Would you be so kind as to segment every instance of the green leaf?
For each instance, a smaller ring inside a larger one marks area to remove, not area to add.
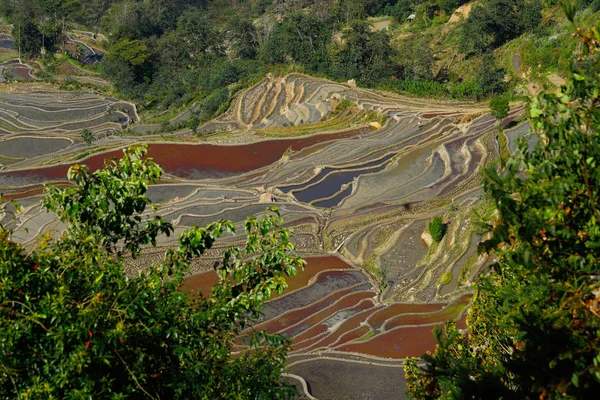
[[[532,106],[530,110],[530,116],[533,120],[534,119],[542,115],[543,115],[543,111],[537,108],[535,108]]]
[[[575,387],[579,387],[579,375],[578,373],[574,373],[572,376],[571,381]]]

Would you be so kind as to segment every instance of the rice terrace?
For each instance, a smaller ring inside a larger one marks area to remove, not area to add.
[[[106,160],[122,157],[124,148],[146,142],[149,156],[165,171],[158,183],[149,186],[148,196],[159,212],[175,229],[171,237],[161,236],[155,246],[145,246],[138,258],[125,260],[127,275],[134,276],[162,258],[167,249],[177,247],[179,236],[190,228],[221,220],[233,221],[237,233],[224,235],[195,263],[179,289],[208,296],[220,278],[213,267],[230,245],[244,246],[244,222],[248,216],[262,217],[272,205],[278,208],[298,255],[307,261],[304,270],[287,279],[288,287],[280,294],[273,294],[261,309],[262,316],[234,339],[233,354],[241,354],[249,347],[245,337],[258,329],[291,339],[283,378],[298,388],[300,399],[406,399],[404,361],[435,349],[434,327],[451,320],[464,330],[477,276],[494,261],[488,254],[477,254],[481,236],[476,221],[492,217],[495,209],[485,197],[482,180],[485,167],[516,152],[518,140],[529,132],[526,104],[512,100],[505,117],[492,116],[488,102],[465,98],[419,98],[387,90],[362,87],[353,80],[331,80],[284,68],[271,70],[241,84],[227,83],[231,94],[209,118],[203,118],[209,99],[193,100],[156,112],[159,95],[142,102],[114,90],[106,74],[97,72],[110,50],[108,35],[76,29],[65,31],[57,58],[50,63],[35,57],[22,58],[8,23],[0,30],[0,190],[8,204],[0,222],[11,232],[11,239],[27,249],[62,233],[67,225],[41,206],[46,184],[68,189],[67,173],[74,164],[86,164],[92,172],[103,167]],[[375,15],[367,35],[398,35],[396,17]],[[139,74],[150,58],[130,65]],[[433,220],[440,225],[439,238],[432,237]],[[400,21],[410,27],[415,15]],[[146,209],[145,216],[154,216],[154,210]]]
[[[452,318],[462,323],[472,280],[487,261],[475,252],[478,239],[469,218],[481,199],[480,173],[484,163],[498,157],[495,120],[483,106],[422,102],[385,93],[373,92],[297,74],[269,78],[243,92],[225,115],[200,127],[211,132],[204,143],[198,143],[185,131],[177,133],[178,142],[162,142],[160,136],[110,136],[111,132],[128,127],[135,132],[138,118],[133,104],[82,92],[62,92],[49,86],[32,87],[21,84],[15,92],[1,94],[2,134],[0,153],[5,168],[0,173],[1,186],[7,198],[17,199],[27,210],[14,223],[14,238],[27,245],[45,231],[61,232],[61,223],[38,206],[42,184],[64,181],[68,167],[79,162],[98,169],[105,158],[119,156],[121,147],[137,141],[150,141],[149,154],[167,171],[162,183],[149,188],[151,201],[161,204],[161,213],[175,224],[176,232],[223,218],[240,224],[247,215],[260,215],[271,202],[280,209],[287,225],[295,229],[294,243],[309,265],[290,282],[289,290],[263,307],[265,321],[253,328],[282,333],[293,340],[288,369],[289,377],[318,398],[330,398],[342,388],[357,394],[356,378],[386,380],[380,399],[402,391],[402,360],[408,356],[418,356],[435,345],[431,327]],[[421,236],[430,220],[435,215],[444,215],[448,233],[439,245],[428,248]],[[185,289],[208,289],[216,280],[208,259],[185,284]],[[78,136],[85,127],[102,137],[95,144],[93,155]],[[154,257],[147,253],[130,267],[134,270]],[[513,109],[510,118],[517,118],[521,109]],[[153,252],[172,244],[164,241]]]

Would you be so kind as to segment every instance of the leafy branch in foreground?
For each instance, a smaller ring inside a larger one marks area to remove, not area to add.
[[[534,150],[522,139],[518,150],[499,171],[492,167],[485,171],[484,187],[495,203],[498,213],[496,221],[486,227],[491,237],[482,244],[482,249],[496,256],[497,262],[490,273],[481,277],[467,320],[468,332],[460,332],[452,322],[434,331],[438,341],[437,349],[423,357],[424,368],[417,359],[407,360],[405,367],[410,396],[421,399],[446,398],[540,398],[596,398],[600,390],[600,258],[600,76],[597,69],[592,75],[576,70],[567,84],[555,92],[542,94],[532,100],[530,106],[530,125],[538,140]],[[600,35],[596,29],[588,33],[576,31],[589,55],[600,49]]]
[[[217,221],[204,228],[194,227],[181,234],[178,247],[167,250],[163,261],[145,268],[138,276],[127,276],[124,269],[125,256],[138,256],[146,244],[155,244],[160,235],[173,233],[173,227],[158,216],[146,212],[148,184],[157,182],[163,172],[146,154],[146,146],[126,148],[123,159],[107,162],[104,168],[92,173],[84,166],[73,166],[67,175],[74,185],[65,189],[48,187],[44,204],[47,209],[55,212],[68,227],[57,240],[44,240],[32,251],[12,241],[8,230],[0,227],[0,398],[178,398],[221,399],[289,398],[295,389],[279,380],[290,342],[280,336],[257,333],[247,349],[233,356],[234,338],[260,314],[260,308],[273,291],[280,292],[286,287],[285,276],[293,276],[305,263],[295,254],[289,231],[281,227],[282,219],[274,207],[262,219],[250,218],[245,223],[247,238],[244,248],[229,247],[215,267],[220,278],[209,297],[191,295],[179,289],[192,261],[201,256],[225,233],[235,231],[231,221]]]

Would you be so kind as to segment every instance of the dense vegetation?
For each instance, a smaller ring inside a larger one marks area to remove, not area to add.
[[[428,226],[428,230],[433,240],[437,243],[439,243],[443,237],[444,233],[444,226],[442,218],[439,216],[435,216],[429,224]]]
[[[198,120],[205,120],[225,108],[233,92],[240,87],[261,77],[268,71],[285,69],[287,65],[338,80],[355,79],[360,85],[414,93],[420,95],[478,99],[505,91],[504,70],[498,67],[490,51],[525,32],[536,31],[541,21],[541,4],[539,0],[485,0],[476,7],[460,31],[459,50],[467,57],[486,55],[473,74],[455,76],[438,63],[427,38],[411,40],[393,46],[389,32],[373,32],[365,21],[365,17],[387,13],[403,24],[408,14],[415,13],[414,30],[442,23],[464,0],[430,0],[425,2],[387,0],[297,1],[287,2],[265,1],[223,1],[161,0],[152,2],[132,0],[83,0],[59,1],[35,0],[26,3],[14,0],[1,0],[0,10],[14,26],[13,32],[23,54],[37,57],[44,49],[49,55],[60,48],[66,29],[71,26],[104,32],[109,38],[108,53],[100,67],[103,75],[111,81],[123,96],[143,102],[146,107],[161,109],[198,102],[196,114]]]
[[[482,276],[467,320],[468,332],[459,331],[453,322],[435,331],[438,341],[435,351],[424,356],[425,368],[419,368],[415,358],[406,363],[407,380],[412,397],[425,399],[442,398],[570,398],[574,399],[593,398],[600,392],[600,287],[599,279],[600,217],[599,209],[600,187],[600,67],[597,63],[592,74],[582,68],[574,71],[568,84],[555,93],[541,94],[530,103],[530,120],[533,132],[539,139],[536,147],[530,151],[528,141],[522,139],[519,152],[500,168],[493,166],[486,171],[484,186],[498,211],[497,217],[485,225],[491,237],[482,244],[482,249],[496,256],[497,262],[490,273]],[[600,51],[600,35],[597,28],[587,34],[579,29],[576,33],[588,55]],[[572,22],[575,10],[567,6],[567,15]]]
[[[158,236],[173,233],[173,227],[156,214],[142,215],[149,203],[146,193],[149,184],[158,181],[163,170],[146,157],[146,147],[139,146],[126,149],[121,160],[107,162],[105,168],[92,173],[84,166],[74,165],[67,174],[74,186],[64,189],[49,186],[44,202],[45,209],[56,213],[68,227],[58,239],[43,236],[33,251],[11,241],[10,232],[0,227],[0,398],[68,398],[178,398],[218,399],[287,398],[294,387],[279,381],[290,342],[279,336],[256,332],[248,349],[236,356],[232,355],[235,336],[258,315],[260,307],[275,291],[280,293],[286,285],[284,276],[293,276],[305,262],[292,254],[294,249],[276,208],[259,220],[249,217],[245,223],[247,241],[243,248],[230,247],[215,266],[220,279],[209,297],[191,295],[179,289],[192,261],[208,250],[221,235],[234,230],[232,222],[220,221],[203,228],[190,228],[179,237],[179,246],[166,251],[162,261],[133,276],[125,274],[125,259],[135,259],[147,245],[155,245]]]

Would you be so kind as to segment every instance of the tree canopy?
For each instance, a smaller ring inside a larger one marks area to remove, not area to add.
[[[528,31],[535,29],[541,22],[541,0],[485,0],[473,8],[463,27],[458,49],[467,55],[481,53],[494,49]]]
[[[499,96],[493,98],[490,102],[490,112],[496,119],[500,121],[506,117],[507,117],[510,110],[510,106],[507,98],[503,96]]]
[[[162,235],[171,235],[174,227],[159,216],[147,196],[148,184],[158,181],[163,171],[146,155],[146,146],[126,148],[123,158],[106,162],[105,168],[92,173],[85,166],[75,165],[67,173],[72,185],[67,188],[49,187],[43,204],[46,209],[56,213],[67,227],[58,239],[44,234],[32,250],[10,240],[10,230],[0,229],[0,398],[182,398],[216,399],[287,398],[293,393],[293,387],[279,380],[289,343],[283,337],[256,332],[247,349],[232,355],[235,336],[259,315],[261,305],[275,292],[280,293],[286,286],[285,276],[294,276],[305,262],[295,255],[289,231],[281,227],[282,221],[277,210],[272,208],[261,220],[249,216],[244,225],[247,237],[244,247],[228,247],[214,267],[220,279],[208,297],[181,291],[180,287],[192,261],[201,256],[225,233],[235,231],[230,221],[218,221],[204,228],[194,227],[181,234],[178,246],[167,250],[162,260],[135,274],[126,274],[126,260],[134,259]]]

